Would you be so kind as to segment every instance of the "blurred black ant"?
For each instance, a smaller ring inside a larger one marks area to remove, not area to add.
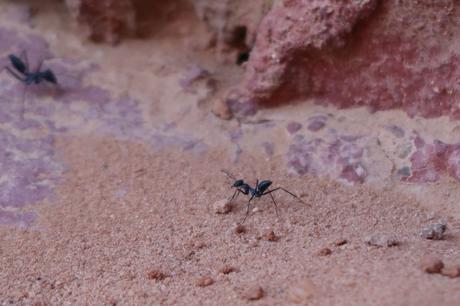
[[[55,75],[52,70],[48,69],[42,71],[41,68],[43,61],[43,59],[39,64],[35,71],[30,71],[29,65],[26,52],[24,51],[21,55],[23,59],[13,54],[9,54],[9,59],[14,70],[8,66],[4,68],[15,78],[21,82],[26,86],[34,84],[39,84],[44,81],[56,85],[59,84]],[[22,116],[24,111],[24,101],[25,93],[27,89],[27,86],[24,90],[22,101]]]
[[[299,200],[300,202],[305,203],[296,195],[282,187],[278,187],[271,190],[268,188],[272,185],[272,181],[268,180],[263,180],[259,183],[258,178],[256,182],[255,189],[241,179],[235,179],[231,174],[224,170],[220,170],[224,173],[230,178],[234,180],[232,188],[236,188],[234,193],[229,202],[230,203],[241,193],[250,196],[250,198],[247,204],[247,209],[246,214],[241,224],[244,223],[249,214],[250,205],[251,201],[255,198],[259,198],[263,196],[268,194],[271,198],[275,207],[277,217],[279,217],[277,204],[272,194],[272,193],[276,191],[281,190],[289,194]]]

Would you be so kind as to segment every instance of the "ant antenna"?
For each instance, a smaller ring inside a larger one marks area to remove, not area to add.
[[[227,171],[223,169],[221,169],[221,173],[222,172],[228,176],[226,177],[228,177],[233,180],[236,181],[236,179],[232,174]]]

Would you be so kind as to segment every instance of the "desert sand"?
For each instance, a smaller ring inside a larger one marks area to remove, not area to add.
[[[340,110],[330,107],[320,107],[309,101],[263,110],[254,118],[223,120],[213,115],[212,104],[241,77],[242,67],[221,66],[211,51],[202,51],[199,39],[190,40],[190,33],[205,33],[196,19],[185,13],[172,20],[170,25],[148,41],[131,40],[115,47],[80,42],[77,30],[67,24],[65,14],[51,5],[41,7],[38,14],[26,15],[23,7],[11,2],[2,2],[3,12],[0,18],[0,34],[9,38],[10,45],[0,44],[2,56],[26,46],[38,52],[31,54],[32,60],[50,52],[65,89],[63,96],[32,89],[26,96],[25,122],[18,118],[22,86],[5,74],[1,74],[1,89],[6,93],[2,102],[0,133],[5,145],[1,178],[19,184],[3,190],[0,216],[0,304],[5,305],[394,305],[458,305],[460,300],[460,279],[437,273],[425,273],[422,261],[428,257],[440,258],[449,269],[460,265],[460,218],[458,182],[446,177],[432,184],[404,183],[395,173],[396,164],[392,156],[399,144],[386,127],[397,122],[407,131],[417,128],[428,138],[443,137],[449,141],[456,124],[444,118],[436,119],[407,118],[404,113],[396,111],[370,114],[366,109]],[[335,177],[335,163],[318,165],[317,175],[297,173],[289,160],[289,149],[312,136],[303,128],[294,136],[287,127],[294,120],[308,126],[309,118],[319,115],[330,118],[320,137],[335,135],[367,135],[352,145],[352,152],[362,144],[369,174],[364,183],[351,182]],[[247,197],[239,196],[227,214],[216,213],[215,203],[233,195],[232,181],[222,173],[222,168],[253,185],[258,180],[268,179],[298,195],[302,202],[283,192],[273,193],[278,204],[279,218],[269,196],[256,199],[245,222]],[[420,237],[421,228],[440,222],[447,223],[447,230],[442,240],[431,240]],[[188,83],[187,76],[197,65],[212,72],[213,82],[199,80]],[[43,190],[43,197],[32,197],[38,190]],[[178,18],[183,26],[177,27]]]

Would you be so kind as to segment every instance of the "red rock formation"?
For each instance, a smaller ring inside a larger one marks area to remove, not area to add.
[[[410,1],[391,0],[383,1],[373,0],[351,1],[323,0],[286,0],[273,8],[261,23],[255,47],[251,54],[245,78],[239,90],[245,95],[241,101],[257,102],[262,104],[283,103],[297,98],[318,97],[321,103],[332,103],[342,107],[362,105],[369,106],[374,110],[402,108],[410,115],[419,115],[430,117],[445,115],[460,118],[460,112],[456,102],[460,97],[458,91],[460,52],[451,42],[460,39],[459,11],[455,9],[453,0],[434,1],[430,0]]]
[[[76,19],[80,25],[84,27],[90,39],[97,41],[102,41],[116,44],[123,35],[133,34],[136,30],[136,14],[131,0],[100,0],[96,1],[90,0],[65,0],[72,14]]]
[[[67,5],[78,23],[85,28],[90,38],[97,41],[116,42],[123,36],[137,34],[146,29],[141,29],[145,23],[150,26],[169,21],[169,18],[161,18],[161,12],[171,10],[188,10],[193,7],[198,17],[204,21],[215,37],[215,41],[220,52],[229,54],[234,57],[229,57],[233,63],[238,61],[238,56],[247,56],[248,51],[254,44],[257,28],[261,20],[270,9],[274,0],[253,0],[249,1],[237,0],[181,0],[167,1],[129,0],[103,0],[99,1],[87,0],[66,0]]]
[[[294,97],[303,93],[310,93],[318,87],[311,79],[316,77],[309,70],[308,65],[315,61],[317,56],[321,56],[321,51],[325,52],[330,49],[343,47],[346,42],[345,38],[353,29],[357,22],[367,17],[376,9],[377,0],[355,1],[336,1],[332,0],[320,1],[291,1],[283,1],[283,5],[273,8],[261,24],[255,48],[251,55],[251,60],[247,72],[245,85],[252,98],[264,101],[283,91],[283,97]]]
[[[415,142],[416,151],[410,156],[412,175],[403,179],[403,181],[424,183],[427,182],[435,182],[439,180],[442,175],[448,175],[460,181],[460,144],[450,144],[444,143],[438,140],[434,140],[432,144],[427,143],[419,136],[416,137]]]
[[[213,0],[191,0],[199,17],[203,20],[214,34],[218,50],[222,53],[229,54],[228,59],[232,62],[240,63],[246,60],[244,57],[254,44],[259,24],[262,19],[268,12],[272,6],[273,0],[221,0],[217,1]]]

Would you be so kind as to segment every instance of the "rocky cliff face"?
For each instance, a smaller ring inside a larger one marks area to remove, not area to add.
[[[272,7],[274,0],[254,0],[250,1],[232,0],[177,0],[164,2],[160,1],[132,0],[104,0],[100,1],[80,0],[66,0],[66,4],[75,20],[85,31],[91,40],[116,43],[126,36],[134,36],[144,32],[146,23],[150,25],[161,26],[161,22],[168,22],[168,18],[161,18],[164,13],[173,10],[179,11],[186,9],[193,9],[198,17],[207,25],[212,33],[213,38],[212,44],[216,46],[221,54],[230,54],[234,57],[226,56],[233,62],[242,62],[246,60],[250,49],[254,44],[259,23]]]
[[[118,42],[122,36],[133,34],[136,30],[136,15],[134,6],[131,0],[103,0],[99,1],[85,0],[66,0],[66,3],[72,15],[82,27],[88,37],[95,41],[104,41],[112,44]]]
[[[460,72],[458,66],[460,52],[456,46],[460,40],[460,9],[454,0],[387,1],[371,0],[350,1],[288,0],[220,1],[204,0],[174,1],[167,4],[137,0],[107,0],[101,1],[65,0],[77,21],[87,30],[89,38],[116,43],[122,36],[138,34],[141,23],[140,18],[154,18],[158,13],[147,14],[149,10],[162,11],[162,7],[174,4],[173,9],[179,10],[185,6],[194,10],[213,33],[214,41],[225,62],[241,64],[248,60],[245,76],[238,89],[230,98],[231,102],[265,105],[285,103],[302,98],[313,97],[321,104],[334,104],[340,107],[368,106],[373,110],[401,108],[411,115],[430,117],[445,115],[460,119],[460,112],[457,104]],[[232,108],[236,112],[253,108],[245,106]]]
[[[341,127],[332,125],[328,114],[314,114],[308,101],[323,105],[331,104],[343,109],[366,105],[371,111],[399,109],[409,115],[429,118],[447,116],[455,120],[460,118],[458,102],[460,75],[459,67],[460,13],[459,4],[452,0],[433,1],[367,0],[344,1],[332,0],[219,0],[176,0],[172,1],[120,0],[89,1],[85,0],[65,0],[72,14],[91,39],[114,43],[127,36],[140,36],[145,30],[154,32],[167,25],[173,28],[187,27],[191,34],[182,34],[181,38],[209,41],[208,46],[214,46],[224,63],[215,63],[214,71],[225,71],[235,79],[216,89],[219,94],[210,93],[209,101],[215,102],[214,112],[227,119],[231,118],[230,110],[238,116],[253,116],[260,108],[300,101],[305,104],[296,115],[308,117],[307,121],[290,122],[288,131],[293,135],[287,154],[288,165],[296,174],[327,174],[354,183],[360,183],[384,171],[375,170],[374,161],[382,158],[377,157],[370,162],[366,161],[366,148],[382,142],[386,137],[364,137],[360,134],[340,133]],[[411,182],[435,182],[446,175],[460,181],[458,127],[444,128],[443,132],[432,135],[421,126],[414,127],[404,126],[402,116],[390,124],[380,122],[385,131],[391,129],[393,137],[385,143],[392,148],[385,152],[395,164],[394,168],[399,180]],[[180,84],[185,89],[196,79],[213,74],[202,67],[192,65]],[[211,34],[209,39],[204,31],[196,34],[182,16],[183,11],[202,29],[205,24]],[[5,31],[4,51],[13,44],[6,38],[15,36]],[[264,142],[264,150],[273,155],[273,143]],[[179,57],[192,62],[192,57],[183,56],[187,51],[178,48]],[[166,31],[167,38],[175,38],[178,31]],[[367,114],[356,119],[362,126]],[[257,122],[258,118],[243,118],[248,121]],[[228,67],[239,64],[243,68]],[[274,112],[283,112],[281,107]],[[374,121],[370,126],[379,124]]]
[[[272,9],[264,19],[258,32],[256,45],[251,54],[245,78],[240,89],[244,96],[243,101],[256,102],[260,104],[283,103],[300,98],[315,97],[322,104],[332,103],[341,107],[368,106],[373,110],[402,108],[410,115],[433,117],[444,115],[459,119],[460,113],[457,105],[460,73],[458,68],[459,54],[457,43],[460,39],[459,21],[460,12],[458,3],[450,0],[434,1],[429,0],[415,1],[390,0],[386,1],[369,0],[357,1],[286,1]]]

